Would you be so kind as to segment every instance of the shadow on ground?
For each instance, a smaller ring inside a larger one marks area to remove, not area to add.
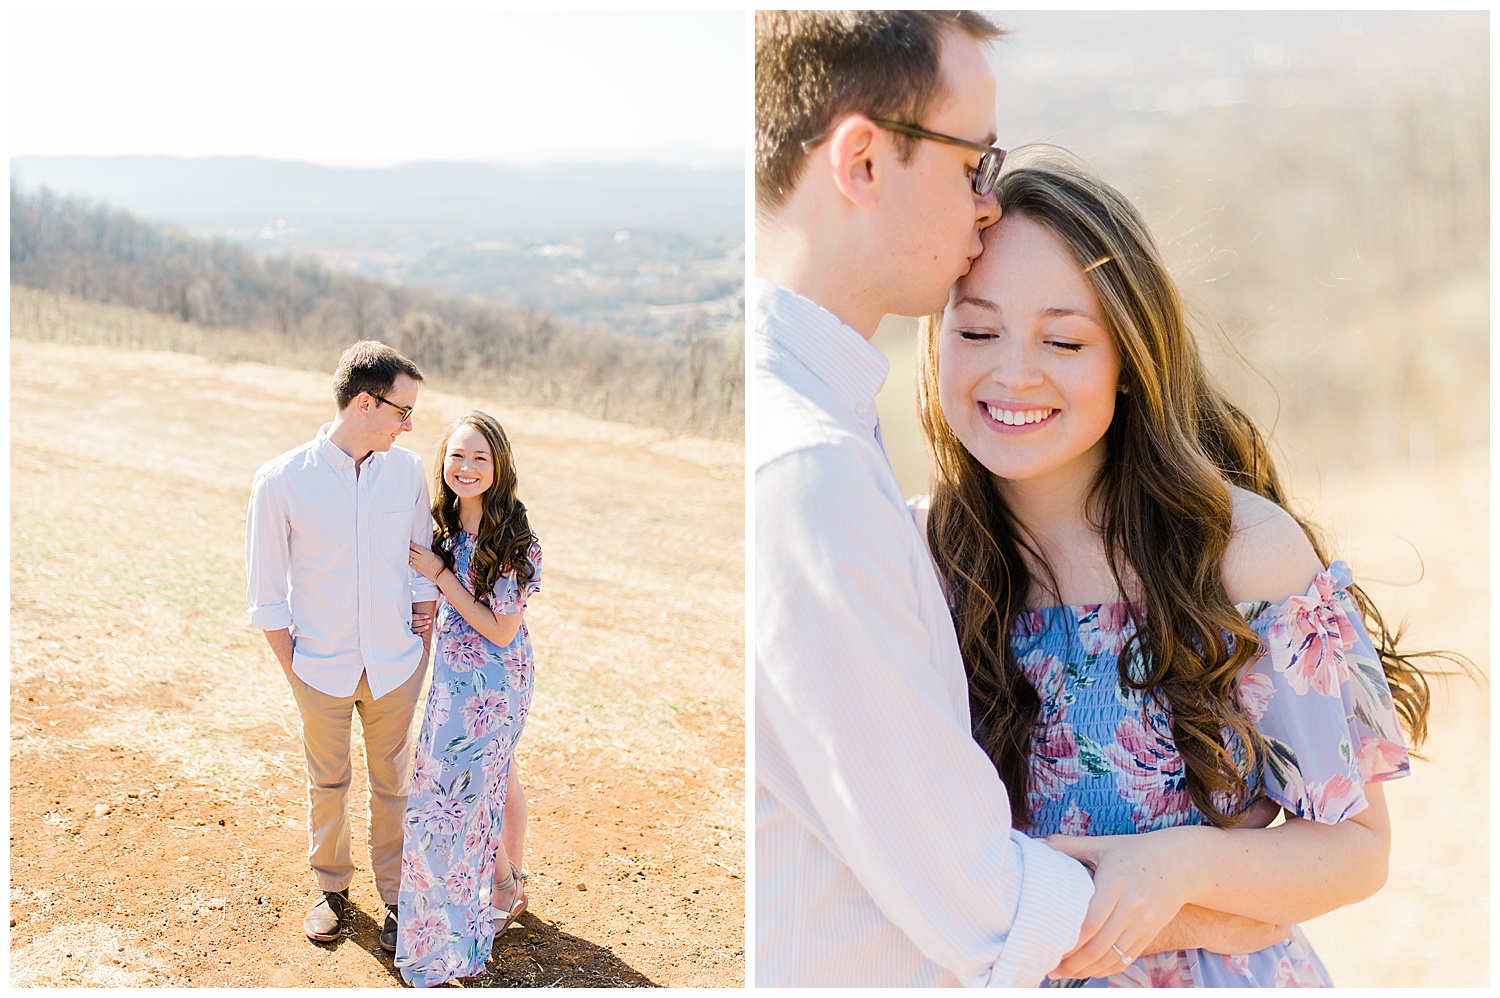
[[[629,965],[609,949],[597,943],[566,932],[528,913],[522,916],[504,935],[496,940],[488,970],[482,975],[462,979],[463,987],[656,987],[660,985]],[[391,955],[379,947],[378,936],[385,912],[369,913],[351,905],[344,938],[337,943],[313,944],[320,946],[357,945],[378,958],[381,966],[396,986],[405,986]]]

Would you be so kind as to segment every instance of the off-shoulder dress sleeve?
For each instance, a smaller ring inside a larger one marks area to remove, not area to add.
[[[1242,672],[1238,684],[1239,704],[1266,740],[1267,756],[1261,774],[1266,794],[1293,815],[1330,824],[1358,814],[1368,805],[1363,785],[1409,775],[1409,760],[1388,685],[1377,653],[1348,590],[1353,580],[1348,565],[1338,560],[1316,577],[1305,595],[1291,597],[1281,605],[1267,603],[1241,604],[1239,608],[1261,642],[1261,654]]]
[[[528,549],[527,558],[531,566],[531,579],[523,585],[518,584],[514,569],[507,570],[496,580],[492,592],[484,601],[496,614],[513,615],[522,613],[526,608],[527,598],[540,589],[541,571],[541,549],[538,541],[534,539]]]

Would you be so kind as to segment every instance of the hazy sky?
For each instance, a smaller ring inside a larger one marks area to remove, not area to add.
[[[536,164],[556,159],[627,158],[645,151],[664,161],[702,165],[704,149],[715,166],[742,163],[747,127],[746,17],[743,12],[285,11],[13,11],[10,16],[10,156],[85,154],[251,155],[336,165],[379,166],[425,159]]]

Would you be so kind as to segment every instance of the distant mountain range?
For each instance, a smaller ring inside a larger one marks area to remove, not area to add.
[[[424,242],[461,242],[500,238],[558,239],[607,230],[649,230],[737,244],[744,239],[744,172],[737,169],[695,169],[646,163],[575,163],[528,167],[451,163],[417,163],[381,169],[342,168],[247,157],[25,157],[11,160],[11,180],[27,190],[45,186],[57,193],[99,200],[149,220],[183,226],[207,234],[255,232],[270,227],[292,243],[314,246],[390,236]]]
[[[22,157],[12,161],[12,185],[26,195],[45,188],[60,196],[88,199],[151,222],[239,243],[261,254],[310,256],[350,273],[453,293],[477,295],[512,306],[531,305],[582,323],[649,335],[671,334],[686,328],[728,329],[743,320],[745,179],[743,169],[679,167],[640,162],[576,163],[529,167],[424,162],[379,169],[340,168],[256,158],[141,157]]]

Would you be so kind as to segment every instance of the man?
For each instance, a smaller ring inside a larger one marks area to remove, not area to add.
[[[755,330],[756,985],[1035,986],[1076,944],[1093,889],[1088,872],[1076,862],[1012,830],[1007,794],[988,758],[971,737],[965,672],[943,594],[882,447],[874,401],[888,371],[888,361],[868,342],[883,316],[935,313],[981,249],[979,232],[999,215],[991,190],[1004,153],[993,148],[995,83],[981,46],[1001,33],[987,18],[967,11],[763,11],[756,14],[756,243]],[[1276,928],[1242,920],[1227,952],[1243,952],[1275,942]],[[1210,944],[1217,936],[1170,935],[1173,923],[1151,951]]]
[[[301,716],[308,776],[310,865],[323,897],[303,920],[307,938],[326,942],[340,937],[353,874],[348,809],[351,715],[358,709],[364,733],[370,791],[369,851],[378,891],[388,910],[379,942],[390,953],[395,949],[404,814],[410,769],[409,732],[426,665],[426,639],[411,630],[412,616],[432,614],[437,588],[408,567],[410,542],[431,547],[432,525],[425,477],[418,455],[393,443],[410,428],[422,374],[413,363],[383,343],[363,340],[344,351],[333,379],[338,412],[310,441],[266,463],[256,472],[247,516],[246,551],[250,619],[265,635],[290,685]]]

